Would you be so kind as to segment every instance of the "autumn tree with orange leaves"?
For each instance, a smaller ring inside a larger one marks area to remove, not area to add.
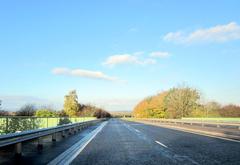
[[[141,118],[164,118],[165,116],[165,112],[166,110],[164,106],[164,99],[168,92],[163,92],[153,96],[149,97],[140,102],[135,108],[133,112],[134,117]]]

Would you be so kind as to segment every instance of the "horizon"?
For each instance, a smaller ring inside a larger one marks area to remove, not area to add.
[[[14,111],[19,109],[23,104],[32,103],[38,106],[49,105],[58,110],[62,108],[64,97],[70,90],[77,89],[79,102],[83,104],[89,103],[103,108],[111,112],[116,111],[131,111],[138,102],[147,97],[184,83],[201,91],[203,102],[216,101],[222,104],[233,104],[240,105],[240,18],[239,1],[210,1],[192,2],[182,1],[180,5],[177,0],[167,1],[150,0],[150,1],[124,0],[120,2],[104,1],[94,3],[74,1],[68,2],[56,1],[44,1],[39,2],[21,1],[2,2],[0,8],[0,73],[1,77],[0,90],[0,98],[3,109]]]

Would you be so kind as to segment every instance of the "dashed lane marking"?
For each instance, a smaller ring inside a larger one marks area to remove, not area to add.
[[[156,143],[166,148],[169,148],[167,146],[162,143],[158,141],[155,141]]]
[[[133,129],[137,132],[140,133],[140,131],[136,129]]]

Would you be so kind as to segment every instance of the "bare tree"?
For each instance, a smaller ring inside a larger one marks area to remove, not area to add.
[[[106,111],[101,109],[97,109],[94,114],[94,117],[99,118],[107,118],[111,117],[111,114],[110,113]]]
[[[16,116],[34,116],[34,115],[36,111],[36,107],[34,105],[30,104],[28,104],[24,105],[24,106],[20,108],[20,110],[16,112]]]
[[[208,102],[208,103],[204,105],[205,115],[207,117],[219,117],[219,111],[221,107],[222,106],[218,103],[213,101],[212,102]]]
[[[0,116],[8,116],[9,114],[9,112],[4,110],[0,110]]]
[[[199,92],[195,89],[193,89],[189,87],[177,87],[179,88],[174,88],[170,89],[167,95],[164,100],[166,109],[166,116],[169,118],[177,118],[186,117],[190,115],[193,110],[198,106],[197,102],[200,98]]]
[[[235,105],[231,104],[229,105],[227,105],[223,107],[219,110],[219,113],[221,117],[240,117],[240,106]]]

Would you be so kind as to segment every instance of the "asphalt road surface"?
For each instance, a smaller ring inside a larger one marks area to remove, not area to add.
[[[240,165],[240,142],[215,138],[171,129],[157,126],[144,124],[135,122],[131,122],[118,119],[111,119],[106,122],[90,127],[83,131],[65,138],[58,137],[56,142],[52,142],[50,137],[45,139],[43,150],[39,152],[36,152],[36,142],[34,141],[23,144],[23,157],[14,160],[13,148],[7,148],[0,152],[0,164],[31,164],[38,165],[47,164],[53,162],[59,158],[64,158],[72,164],[93,165],[159,165],[178,164],[182,165],[195,164],[208,165],[215,164],[224,165],[222,164]],[[67,159],[69,156],[71,160]],[[60,164],[65,164],[61,162]]]
[[[82,151],[74,160],[71,164],[98,165],[119,165],[123,164],[132,165],[146,165],[189,164],[233,164],[240,165],[240,143],[232,141],[225,140],[179,131],[161,127],[126,121],[115,119],[111,119],[102,130]]]

